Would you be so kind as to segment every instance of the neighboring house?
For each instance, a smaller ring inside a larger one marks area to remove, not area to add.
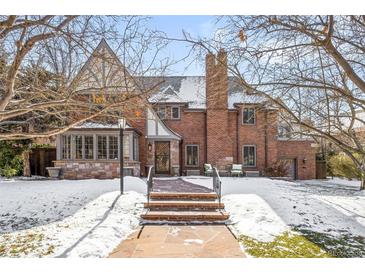
[[[153,164],[157,175],[203,174],[204,163],[210,163],[221,171],[229,170],[232,163],[242,163],[245,171],[258,171],[263,176],[266,168],[279,160],[291,161],[291,176],[298,179],[315,179],[315,148],[310,140],[283,140],[278,137],[278,110],[270,107],[261,97],[245,93],[241,87],[227,73],[227,56],[223,50],[216,56],[209,54],[206,58],[206,76],[138,77],[139,84],[148,87],[163,80],[158,92],[154,93],[145,104],[140,104],[136,109],[125,111],[128,123],[123,142],[124,146],[125,173],[137,176],[146,176],[147,168]],[[85,123],[57,136],[57,159],[54,165],[62,168],[63,177],[71,179],[82,178],[111,178],[119,176],[119,136],[117,124],[111,120],[107,124],[93,121]],[[121,82],[127,72],[105,41],[102,41],[95,51],[99,54],[106,54],[112,62],[107,65],[101,61],[97,63],[95,52],[87,62],[76,79],[86,78],[87,85],[79,88],[81,93],[90,97],[95,96],[95,90],[101,90],[106,83]],[[116,88],[113,92],[124,93]],[[134,86],[130,81],[125,85]],[[135,113],[132,119],[131,113]]]

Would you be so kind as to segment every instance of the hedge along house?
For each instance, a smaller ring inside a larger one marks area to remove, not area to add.
[[[245,93],[233,77],[227,75],[227,54],[221,50],[217,56],[208,53],[206,60],[206,76],[138,77],[138,84],[146,88],[159,84],[158,90],[133,110],[124,111],[123,115],[127,117],[128,125],[123,143],[124,147],[124,173],[136,176],[145,176],[149,166],[154,166],[156,175],[171,175],[204,174],[204,163],[210,163],[221,171],[228,171],[233,163],[243,164],[244,171],[264,175],[266,170],[280,160],[287,161],[290,165],[290,175],[296,179],[308,179],[315,178],[315,148],[312,141],[304,139],[290,139],[279,137],[279,110],[271,107],[262,97]],[[111,120],[104,122],[89,121],[57,136],[57,159],[54,165],[62,168],[63,177],[71,179],[82,178],[113,178],[119,176],[119,141],[117,123]],[[76,78],[85,78],[85,84],[77,91],[93,100],[100,95],[101,90],[106,93],[105,85],[121,86],[120,82],[125,78],[126,69],[105,41],[102,41],[96,49]],[[114,96],[123,96],[124,89],[113,89]],[[96,55],[108,56],[106,65],[103,59],[97,60]],[[133,81],[125,84],[127,88],[133,89]]]

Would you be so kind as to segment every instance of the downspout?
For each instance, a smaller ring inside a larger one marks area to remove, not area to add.
[[[265,118],[264,133],[265,155],[265,169],[269,168],[268,167],[268,124],[267,126],[268,122],[268,116],[267,112],[268,112],[266,108],[265,110]]]
[[[204,133],[205,137],[204,135],[205,139],[204,137],[205,141],[205,163],[209,162],[208,161],[207,157],[208,155],[208,150],[207,152],[208,147],[207,142],[207,111],[206,109],[205,116],[205,131]]]
[[[183,161],[182,157],[183,149],[182,151],[183,145],[183,140],[182,138],[179,142],[179,154],[180,152],[179,159],[180,165],[180,169],[179,173],[181,177],[182,175]]]
[[[237,116],[236,131],[236,162],[238,165],[239,161],[239,155],[240,151],[239,146],[239,124],[240,118],[239,120],[240,114],[240,110],[237,110],[237,114],[236,118]]]

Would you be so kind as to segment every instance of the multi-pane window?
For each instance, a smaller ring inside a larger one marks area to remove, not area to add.
[[[84,136],[84,158],[87,159],[93,159],[93,147],[94,145],[93,136]]]
[[[199,164],[199,146],[197,145],[186,145],[186,165],[189,166],[198,166]]]
[[[243,165],[247,167],[252,167],[256,166],[256,146],[254,145],[247,145],[243,146]]]
[[[76,135],[75,138],[75,158],[78,159],[83,159],[83,136],[81,135]]]
[[[255,124],[255,109],[250,107],[246,107],[248,108],[243,108],[242,114],[243,120],[243,124]]]
[[[133,160],[137,161],[139,160],[138,155],[138,138],[137,136],[133,136]]]
[[[165,119],[166,117],[166,107],[164,106],[159,106],[158,109],[157,113],[160,118],[161,119]]]
[[[71,135],[63,135],[62,138],[62,143],[63,147],[62,152],[62,158],[65,159],[71,159]]]
[[[115,160],[119,159],[119,140],[118,135],[111,135],[107,134],[103,135],[66,134],[61,136],[61,152],[60,157],[63,159],[78,159],[92,160],[96,159],[107,160]],[[131,134],[125,134],[123,137],[123,145],[124,159],[133,160],[138,161],[138,136]]]
[[[109,136],[109,159],[118,159],[118,137],[116,136]]]
[[[129,147],[130,149],[129,135],[124,135],[123,138],[123,150],[124,158],[128,158],[129,160]]]
[[[180,107],[171,107],[171,119],[180,119]]]
[[[97,142],[98,154],[98,159],[107,159],[107,136],[97,136]]]

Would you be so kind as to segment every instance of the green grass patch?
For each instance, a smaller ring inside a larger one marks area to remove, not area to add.
[[[10,236],[10,234],[0,236],[0,257],[23,257],[31,253],[36,256],[41,257],[52,254],[55,248],[53,245],[45,244],[44,241],[45,239],[43,234],[39,233],[27,233],[27,234],[15,236]]]
[[[254,257],[265,258],[327,258],[332,256],[316,244],[312,242],[302,235],[295,233],[291,233],[287,232],[277,237],[271,242],[261,242],[247,236],[242,235],[239,240],[243,245],[245,247],[245,251],[250,255]]]
[[[306,229],[296,228],[296,231],[300,233],[310,241],[320,247],[333,257],[342,258],[354,258],[365,257],[365,238],[361,236],[356,236],[344,233],[339,236],[334,236],[330,234],[321,233]]]

